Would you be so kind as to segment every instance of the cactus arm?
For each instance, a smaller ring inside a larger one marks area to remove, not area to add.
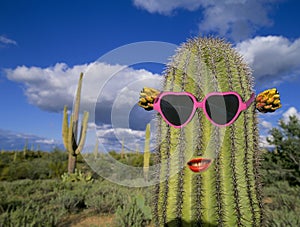
[[[79,143],[75,151],[76,156],[77,155],[82,151],[85,141],[87,128],[88,126],[88,122],[89,114],[88,112],[84,112],[84,114],[82,122],[80,136]]]
[[[74,138],[73,126],[74,126],[72,122],[73,122],[73,114],[71,114],[70,119],[70,123],[68,131],[67,149],[68,153],[74,155],[74,148],[76,149],[75,145],[74,147],[74,141],[77,147],[76,142]]]
[[[63,143],[66,149],[68,148],[68,123],[69,125],[68,120],[67,106],[64,107],[63,116],[63,120],[62,131]]]
[[[145,138],[144,156],[144,163],[143,167],[144,177],[145,181],[148,181],[149,168],[150,156],[150,124],[148,123],[146,127]]]
[[[74,135],[77,135],[78,127],[79,111],[80,104],[81,90],[82,85],[83,73],[81,72],[78,83],[78,85],[77,89],[75,102],[74,107],[74,119],[73,117],[74,125],[73,129],[74,131]]]

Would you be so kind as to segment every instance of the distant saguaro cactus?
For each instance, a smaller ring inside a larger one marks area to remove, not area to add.
[[[144,177],[145,181],[148,181],[149,168],[150,158],[150,124],[147,124],[146,129],[145,135],[145,139],[144,156],[144,162],[143,167]]]
[[[85,141],[87,127],[89,114],[88,112],[84,112],[81,127],[79,139],[77,142],[78,134],[78,125],[79,111],[81,91],[83,74],[81,72],[79,80],[76,94],[76,98],[74,106],[74,112],[71,114],[70,118],[70,122],[69,124],[68,119],[67,106],[64,107],[63,117],[62,132],[63,142],[65,147],[69,154],[68,165],[68,173],[73,173],[75,172],[77,157],[79,155],[83,148]]]

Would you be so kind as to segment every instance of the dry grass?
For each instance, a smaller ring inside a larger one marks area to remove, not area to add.
[[[115,226],[114,217],[114,215],[112,214],[102,215],[102,214],[90,216],[86,213],[87,214],[84,214],[80,213],[82,214],[73,215],[69,216],[64,222],[65,223],[60,223],[59,227],[60,226],[69,227],[111,227]],[[151,224],[146,227],[155,227]]]
[[[104,227],[113,226],[114,224],[114,215],[100,215],[96,216],[93,216],[80,219],[80,221],[75,224],[71,224],[70,226],[75,227]]]

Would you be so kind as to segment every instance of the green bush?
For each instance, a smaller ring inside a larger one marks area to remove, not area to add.
[[[0,226],[53,226],[57,224],[62,216],[67,212],[58,205],[51,202],[58,196],[56,189],[57,185],[57,181],[48,181],[46,180],[42,181],[22,180],[12,182],[2,182],[0,189],[1,189],[0,202]]]
[[[65,182],[83,182],[87,183],[89,182],[93,182],[92,173],[89,172],[85,174],[80,171],[81,170],[75,169],[75,173],[70,173],[72,174],[66,173],[62,174],[61,177],[62,181]]]
[[[64,212],[59,212],[56,210],[46,209],[45,207],[41,206],[34,202],[30,202],[25,205],[21,206],[18,206],[16,209],[8,211],[5,212],[0,215],[0,226],[53,226],[57,225],[59,223],[59,219],[63,216]]]
[[[124,188],[114,184],[110,183],[103,182],[103,184],[99,184],[93,185],[93,187],[89,192],[86,199],[86,203],[87,207],[92,209],[97,213],[108,213],[112,214],[115,213],[117,207],[124,204],[124,195],[129,193],[129,190],[125,190]]]
[[[271,186],[264,188],[265,199],[266,215],[268,226],[300,226],[300,196],[299,198],[300,192],[300,187],[296,186],[297,187],[291,187],[287,181],[280,182],[276,182]]]
[[[116,219],[115,221],[117,226],[129,226],[136,227],[145,226],[151,222],[152,215],[151,214],[151,208],[147,205],[145,203],[145,199],[142,195],[138,195],[130,198],[129,196],[129,201],[122,206],[118,206],[117,210],[116,211]]]
[[[69,213],[77,213],[83,210],[87,207],[85,201],[86,198],[89,193],[90,187],[91,189],[91,184],[87,184],[86,182],[65,182],[67,183],[62,182],[61,187],[58,193],[58,195],[54,202],[55,204],[59,204],[61,206]]]

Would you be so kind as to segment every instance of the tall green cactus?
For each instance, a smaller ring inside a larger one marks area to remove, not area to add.
[[[148,123],[146,127],[145,138],[144,154],[143,169],[144,177],[145,181],[148,181],[149,170],[150,158],[150,124]]]
[[[253,103],[247,110],[242,112],[238,118],[232,125],[225,127],[219,127],[215,126],[205,118],[202,110],[198,108],[192,120],[184,128],[176,128],[169,126],[159,115],[157,139],[158,143],[156,154],[158,162],[160,163],[159,172],[160,183],[156,185],[153,211],[155,226],[263,226],[263,213],[259,169],[259,156],[257,119]],[[184,91],[192,93],[200,102],[209,92],[220,91],[234,91],[239,93],[244,101],[248,100],[253,92],[253,83],[250,69],[243,61],[241,56],[227,43],[220,39],[208,38],[195,38],[187,42],[180,47],[165,71],[164,78],[163,91]],[[214,158],[207,170],[198,173],[192,172],[188,165],[190,160],[199,157]]]
[[[63,142],[65,147],[69,154],[68,165],[68,173],[75,173],[75,172],[77,157],[79,155],[83,148],[85,141],[86,133],[88,122],[89,113],[88,112],[84,112],[82,121],[81,126],[80,135],[78,141],[78,126],[79,112],[81,92],[83,73],[81,73],[79,79],[74,107],[74,111],[71,115],[70,118],[70,122],[69,124],[68,119],[67,106],[64,107],[63,118],[62,132]]]

